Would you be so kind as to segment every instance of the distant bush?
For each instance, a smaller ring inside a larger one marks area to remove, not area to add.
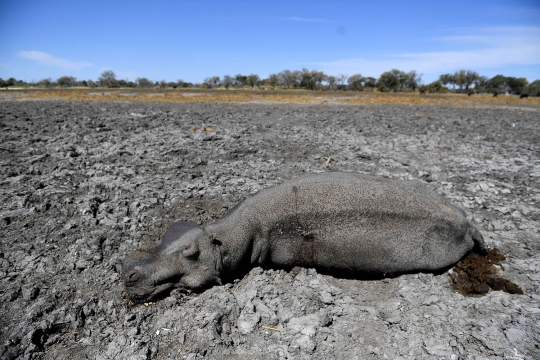
[[[540,96],[540,80],[535,80],[526,87],[523,89],[523,93],[526,94],[527,94],[530,96]]]

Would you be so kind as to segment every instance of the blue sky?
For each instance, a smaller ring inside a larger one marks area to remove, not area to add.
[[[81,0],[75,1],[33,0],[0,0],[0,78],[10,77],[30,81],[69,75],[80,79],[97,79],[104,70],[112,69],[119,79],[134,80],[140,76],[155,80],[202,82],[206,77],[254,73],[263,78],[283,70],[317,69],[331,75],[346,74],[360,74],[377,78],[383,72],[394,68],[405,71],[415,70],[423,75],[424,82],[434,81],[441,74],[463,69],[472,70],[489,77],[499,74],[526,78],[530,81],[540,79],[540,0],[400,1],[204,1],[147,1]]]

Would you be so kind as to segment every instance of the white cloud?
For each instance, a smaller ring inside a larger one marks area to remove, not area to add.
[[[322,23],[332,23],[332,21],[324,19],[311,18],[293,17],[285,17],[280,19],[284,20],[293,21],[303,22]]]
[[[20,51],[19,56],[24,59],[33,60],[39,63],[39,64],[59,67],[66,70],[77,70],[94,65],[92,63],[84,62],[75,62],[70,60],[53,57],[53,56],[47,53],[39,51]]]
[[[445,51],[392,54],[386,55],[379,59],[371,59],[361,58],[345,59],[318,64],[324,67],[323,71],[332,74],[344,73],[349,74],[360,73],[366,76],[378,76],[383,72],[394,68],[406,71],[415,70],[424,73],[441,73],[464,69],[476,70],[502,67],[512,65],[540,65],[540,27],[503,27],[501,28],[466,29],[452,29],[457,34],[431,39],[436,41],[445,43],[445,47],[449,49]]]

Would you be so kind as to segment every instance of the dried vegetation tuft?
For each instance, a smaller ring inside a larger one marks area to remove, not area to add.
[[[21,94],[23,98],[38,99],[57,99],[81,101],[127,101],[150,102],[191,103],[209,102],[214,103],[225,103],[229,102],[240,103],[307,103],[322,104],[326,103],[335,104],[408,104],[441,106],[474,107],[525,106],[540,107],[540,98],[534,97],[522,99],[515,95],[494,97],[490,94],[469,96],[465,94],[429,94],[420,96],[416,93],[391,93],[325,92],[300,91],[292,90],[287,91],[203,90],[199,89],[181,90],[150,90],[110,89],[106,91],[93,90],[72,89],[68,90],[33,90],[25,91]]]

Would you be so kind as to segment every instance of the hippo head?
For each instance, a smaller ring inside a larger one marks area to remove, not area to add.
[[[148,250],[138,251],[128,256],[122,263],[122,276],[128,297],[132,302],[141,302],[148,301],[160,294],[175,287],[179,287],[191,289],[197,289],[212,283],[220,283],[221,259],[219,250],[209,234],[192,222],[179,221],[171,225],[165,234],[162,242],[157,246]]]

